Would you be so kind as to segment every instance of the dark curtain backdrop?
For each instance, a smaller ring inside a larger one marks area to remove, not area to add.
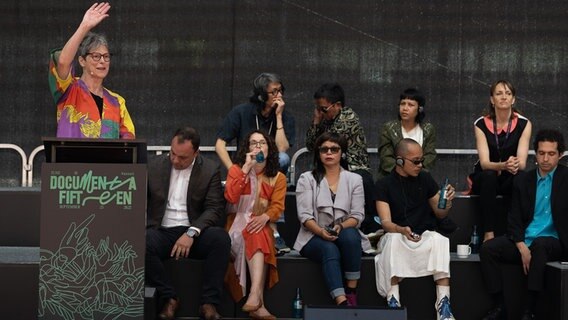
[[[490,83],[502,78],[510,80],[517,88],[517,106],[533,123],[534,131],[544,127],[558,128],[566,135],[567,112],[568,50],[568,1],[362,1],[322,0],[318,1],[202,0],[138,1],[118,0],[111,3],[110,17],[94,30],[108,35],[114,55],[106,86],[124,96],[136,127],[137,137],[147,139],[149,145],[167,145],[174,127],[190,125],[201,131],[203,145],[214,145],[217,128],[224,116],[234,105],[246,101],[251,91],[253,77],[264,71],[280,73],[286,86],[286,107],[296,118],[296,139],[290,153],[304,146],[305,131],[311,120],[313,91],[323,82],[336,81],[344,86],[347,102],[361,117],[370,147],[377,147],[381,124],[396,117],[398,96],[406,87],[417,87],[426,94],[426,118],[437,127],[437,148],[474,149],[473,122],[487,105]],[[55,135],[55,107],[50,95],[47,82],[48,51],[52,48],[61,47],[75,30],[91,2],[82,0],[3,0],[0,5],[0,90],[2,114],[0,118],[0,143],[13,143],[23,148],[27,154],[41,144],[41,137]],[[446,176],[461,189],[465,188],[464,178],[471,169],[476,156],[441,156],[434,171],[435,178],[441,179]],[[0,187],[19,185],[21,172],[19,156],[13,152],[0,150]],[[298,171],[307,170],[309,156],[300,158]],[[39,164],[34,163],[34,179],[39,179]],[[378,166],[377,156],[372,156],[373,172]]]

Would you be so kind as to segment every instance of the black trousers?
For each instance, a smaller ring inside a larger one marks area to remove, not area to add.
[[[472,177],[472,189],[473,193],[479,195],[480,202],[480,206],[484,232],[491,232],[495,230],[495,214],[497,214],[497,204],[496,195],[511,195],[514,176],[506,172],[502,172],[502,175],[497,175],[497,171],[487,170],[475,173]],[[506,213],[498,213],[502,215]]]
[[[220,303],[220,299],[224,283],[224,276],[227,269],[229,259],[231,242],[227,233],[223,228],[217,227],[210,227],[203,230],[199,236],[194,241],[189,254],[189,258],[205,260],[205,264],[203,270],[203,283],[201,299],[201,304],[210,304],[217,305]],[[161,299],[178,298],[175,290],[166,272],[162,261],[170,258],[171,251],[175,243],[182,234],[186,232],[187,227],[175,227],[171,228],[146,229],[146,240],[145,275],[147,284],[155,287]]]
[[[500,263],[522,264],[521,256],[514,242],[505,236],[501,236],[485,242],[481,247],[480,256],[482,273],[488,290],[492,294],[503,292],[503,285]],[[527,280],[528,290],[540,292],[543,287],[546,262],[560,260],[562,253],[562,247],[560,241],[553,237],[537,237],[531,244],[529,248],[531,252],[531,258]]]

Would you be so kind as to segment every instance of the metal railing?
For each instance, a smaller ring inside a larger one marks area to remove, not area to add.
[[[23,184],[21,185],[29,187],[33,186],[33,163],[35,158],[40,152],[44,151],[44,146],[42,145],[35,148],[31,153],[28,160],[22,175],[26,177],[27,184]],[[147,151],[152,152],[158,155],[162,154],[164,152],[168,152],[171,148],[168,144],[167,146],[161,145],[163,146],[147,146]],[[202,152],[215,152],[215,146],[200,146],[199,150]],[[227,146],[227,150],[231,152],[236,151],[236,146]],[[25,156],[25,152],[23,155]]]
[[[35,158],[39,153],[44,151],[44,147],[43,145],[36,147],[30,154],[28,158],[23,150],[23,149],[16,145],[12,144],[0,144],[0,149],[11,149],[17,151],[20,155],[22,159],[22,166],[21,187],[29,187],[33,186],[33,163]],[[309,152],[307,148],[303,147],[295,152],[292,157],[289,172],[290,179],[289,180],[290,184],[295,185],[296,181],[297,162],[299,158]],[[436,149],[437,154],[442,155],[477,155],[477,149]],[[159,155],[170,150],[170,145],[163,145],[161,146],[147,146],[147,151],[152,152]],[[215,146],[200,146],[199,150],[202,152],[215,152]],[[367,148],[368,154],[374,154],[378,153],[378,148]],[[228,146],[227,150],[231,152],[237,151],[235,146]],[[535,154],[533,150],[529,150],[529,155],[533,155]],[[562,155],[564,156],[568,155],[568,150]]]
[[[0,143],[0,149],[9,149],[14,150],[19,153],[20,156],[22,161],[21,163],[22,167],[21,182],[21,186],[23,187],[27,186],[27,181],[26,170],[28,170],[28,160],[26,155],[23,149],[20,147],[14,144],[2,143]]]

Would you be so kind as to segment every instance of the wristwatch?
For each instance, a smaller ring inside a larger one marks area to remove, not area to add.
[[[190,238],[195,238],[197,235],[197,231],[194,229],[189,228],[186,233]]]

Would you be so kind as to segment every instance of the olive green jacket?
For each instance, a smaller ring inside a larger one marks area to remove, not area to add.
[[[384,124],[380,134],[378,151],[379,155],[379,179],[389,174],[395,168],[395,154],[394,150],[397,143],[403,139],[400,120],[393,120]],[[436,136],[435,127],[429,122],[419,124],[423,131],[423,154],[425,159],[423,166],[426,171],[431,170],[434,166],[436,159],[436,153],[435,146]]]

